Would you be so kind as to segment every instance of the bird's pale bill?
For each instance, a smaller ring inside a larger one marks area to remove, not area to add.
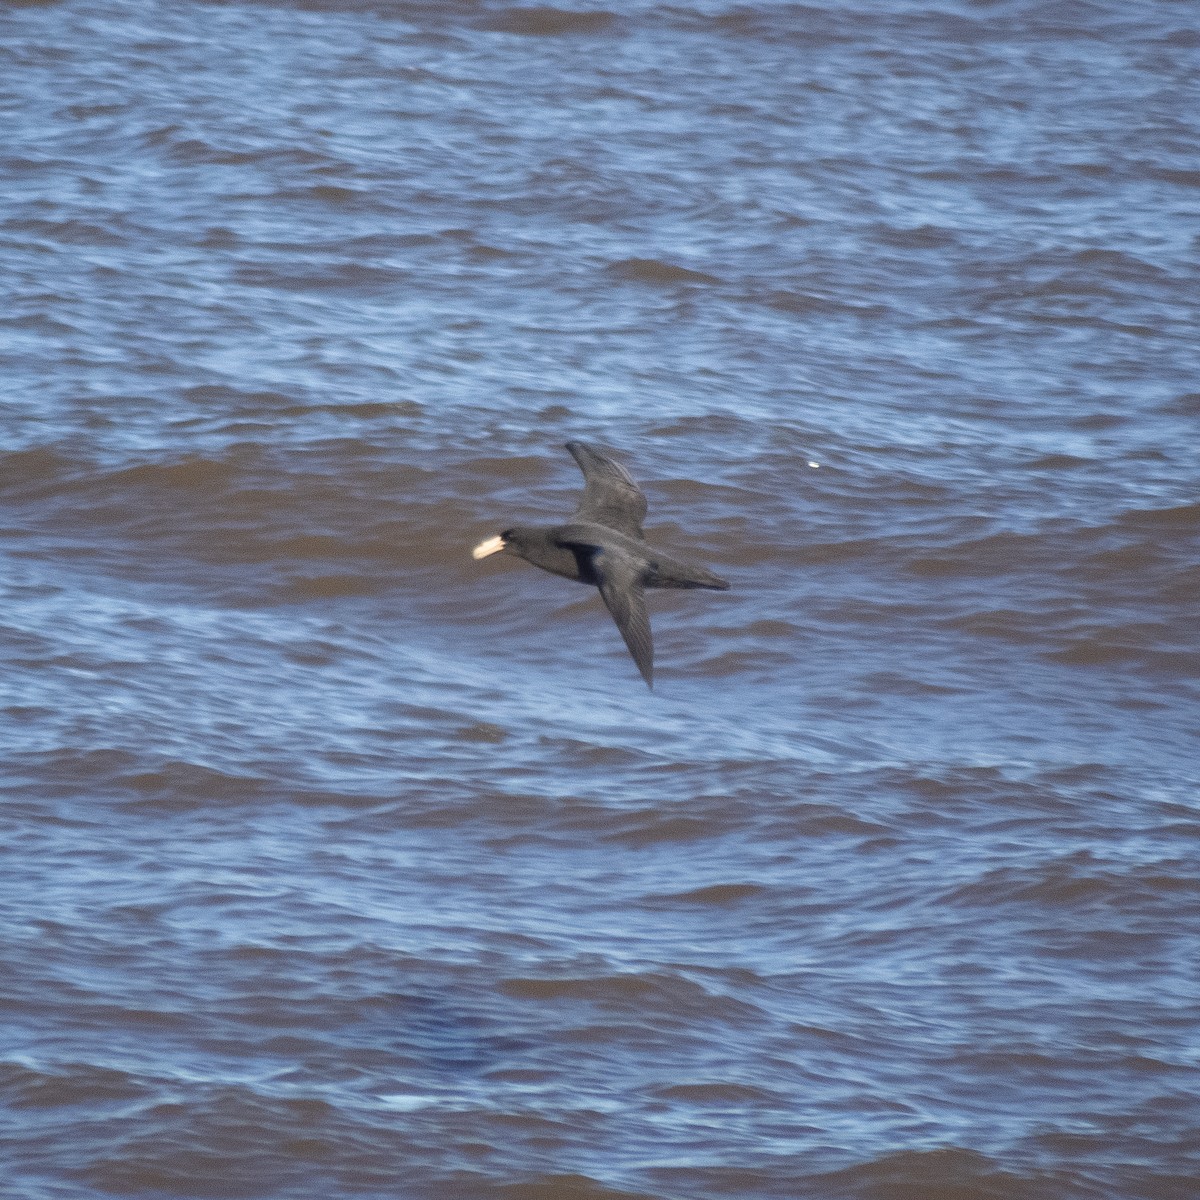
[[[505,545],[503,537],[496,535],[482,542],[473,549],[472,556],[476,561],[503,550]]]

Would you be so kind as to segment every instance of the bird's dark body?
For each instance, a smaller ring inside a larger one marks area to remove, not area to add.
[[[554,526],[515,526],[475,548],[476,559],[501,551],[515,555],[548,572],[598,588],[648,686],[653,684],[653,647],[643,591],[647,588],[703,588],[724,591],[730,584],[708,570],[648,547],[641,532],[647,501],[627,471],[620,464],[578,441],[566,444],[585,476],[585,491],[574,520]]]
[[[585,584],[599,585],[592,563],[596,550],[601,548],[626,555],[637,565],[639,579],[643,587],[686,589],[692,588],[727,589],[728,583],[705,569],[681,561],[605,527],[589,523],[572,523],[550,527],[515,527],[505,532],[506,548],[516,555],[548,572]]]

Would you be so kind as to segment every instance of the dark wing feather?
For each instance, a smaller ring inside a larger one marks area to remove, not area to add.
[[[584,494],[575,515],[575,521],[601,524],[638,540],[643,539],[642,523],[647,511],[647,499],[623,466],[580,442],[573,441],[565,445],[583,472],[585,483]]]
[[[641,566],[625,555],[609,550],[601,550],[593,555],[592,567],[600,593],[616,624],[626,645],[648,686],[653,687],[653,644],[641,574]]]

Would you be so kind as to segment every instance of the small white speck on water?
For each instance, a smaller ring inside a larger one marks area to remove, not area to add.
[[[807,464],[808,467],[814,469],[819,469],[820,465],[818,462],[812,461],[808,461]]]

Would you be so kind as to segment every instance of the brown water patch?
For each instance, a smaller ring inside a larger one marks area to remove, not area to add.
[[[527,1182],[503,1185],[496,1189],[495,1195],[505,1200],[660,1200],[646,1193],[613,1189],[587,1176],[576,1174],[543,1175]]]
[[[675,1084],[657,1089],[656,1095],[666,1099],[704,1106],[732,1106],[770,1104],[778,1103],[780,1098],[777,1094],[761,1087],[732,1082],[718,1081],[714,1082]]]
[[[564,10],[547,6],[527,7],[515,7],[502,10],[487,21],[487,29],[519,35],[552,37],[573,34],[591,34],[611,32],[617,23],[616,14],[603,10]]]
[[[761,885],[753,883],[729,883],[710,885],[685,892],[669,894],[657,898],[664,901],[688,904],[723,906],[734,905],[744,900],[759,896],[768,890]]]
[[[711,274],[660,260],[632,258],[611,264],[609,271],[628,281],[665,286],[673,286],[685,284],[716,284],[721,281]]]

